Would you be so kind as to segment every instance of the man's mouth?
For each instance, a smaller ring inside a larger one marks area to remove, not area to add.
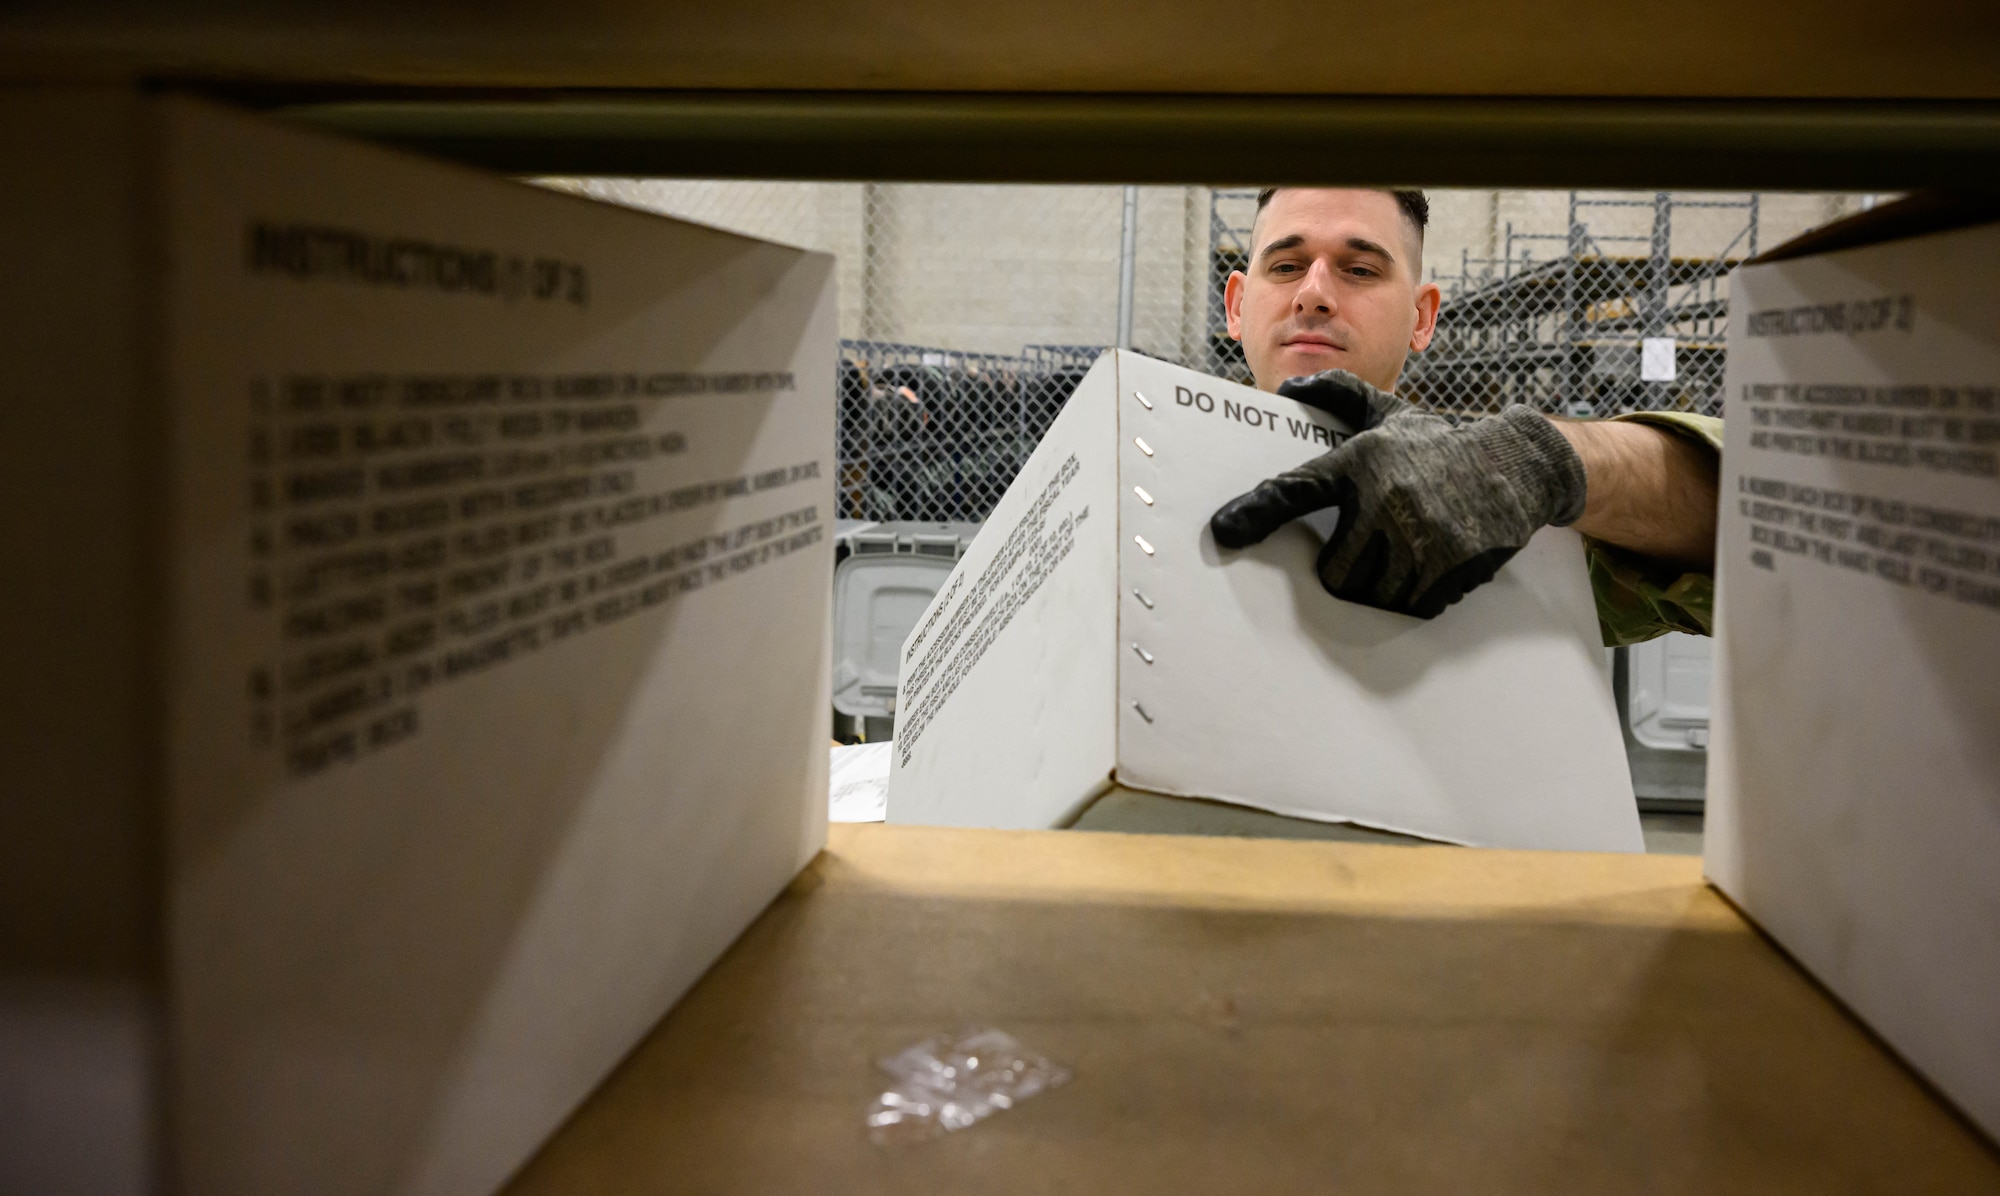
[[[1322,348],[1336,351],[1341,348],[1332,338],[1320,334],[1310,333],[1299,333],[1286,338],[1282,343],[1283,348]]]

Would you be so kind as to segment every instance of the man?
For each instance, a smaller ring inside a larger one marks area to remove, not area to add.
[[[1261,192],[1247,269],[1231,274],[1224,293],[1229,333],[1240,342],[1258,386],[1326,410],[1359,432],[1330,453],[1264,483],[1219,509],[1210,523],[1218,545],[1235,549],[1260,541],[1290,519],[1338,506],[1337,524],[1316,565],[1322,584],[1334,596],[1429,619],[1488,579],[1543,525],[1573,526],[1584,535],[1606,644],[1634,643],[1672,630],[1709,632],[1721,421],[1682,413],[1637,413],[1602,422],[1553,419],[1521,406],[1458,427],[1392,396],[1408,354],[1428,346],[1439,314],[1440,291],[1420,279],[1428,204],[1421,191],[1272,188]]]

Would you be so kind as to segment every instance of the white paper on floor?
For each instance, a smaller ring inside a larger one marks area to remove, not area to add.
[[[837,746],[831,748],[829,779],[829,819],[834,822],[880,822],[885,818],[893,740],[884,742]]]

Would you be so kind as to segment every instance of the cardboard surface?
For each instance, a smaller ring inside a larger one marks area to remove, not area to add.
[[[130,1185],[205,1193],[488,1193],[512,1171],[820,847],[826,819],[835,320],[830,258],[587,202],[182,101],[126,96],[96,116],[129,136],[131,186],[106,224],[138,236],[121,254],[69,225],[58,267],[126,282],[131,304],[85,317],[133,330],[124,369],[135,381],[90,434],[14,439],[11,450],[59,460],[116,447],[59,488],[15,500],[90,509],[128,494],[93,536],[73,536],[37,567],[94,586],[124,570],[147,583],[125,626],[98,626],[95,593],[44,630],[50,640],[133,642],[101,698],[139,725],[109,762],[125,789],[43,786],[16,799],[39,808],[133,804],[143,852],[124,877],[158,960],[133,1023],[141,1081],[114,1090],[117,1117],[77,1117],[90,1131],[34,1144],[37,1152],[158,1154],[172,1169]],[[31,875],[22,903],[55,910],[94,875]],[[93,747],[87,717],[46,727],[41,750],[56,756]],[[10,938],[3,981],[80,979],[17,954]],[[77,832],[115,857],[126,829],[107,820]],[[8,399],[28,411],[79,400],[52,387]],[[97,1058],[77,1028],[70,1083]],[[27,346],[80,370],[75,345]]]
[[[1604,5],[1582,20],[1570,6],[1539,0],[1501,9],[1473,0],[1443,0],[1421,8],[1357,3],[1271,5],[1248,23],[1241,7],[1218,0],[1106,1],[1088,5],[1038,0],[1009,5],[943,5],[907,0],[831,5],[790,0],[664,7],[639,0],[601,0],[585,6],[509,3],[470,16],[457,4],[412,0],[390,7],[303,0],[271,8],[206,0],[166,7],[116,0],[15,0],[0,22],[0,69],[222,79],[471,88],[667,88],[1318,94],[1895,98],[1994,98],[1995,24],[1988,10],[1964,0],[1922,0],[1891,11],[1861,0],[1747,6],[1722,0],[1684,0],[1669,19],[1643,6]],[[1409,49],[1375,55],[1306,55],[1278,70],[1266,57],[1269,42],[1335,26],[1356,44]],[[1467,153],[1482,147],[1475,127],[1458,136]]]
[[[1105,786],[1107,775],[1083,769],[1034,777],[995,755],[1034,756],[1090,728],[1116,708],[1116,781],[1137,789],[1224,800],[1305,818],[1341,820],[1477,846],[1642,850],[1632,790],[1578,537],[1546,529],[1489,584],[1429,622],[1367,608],[1328,596],[1311,571],[1320,536],[1303,520],[1244,552],[1221,552],[1208,534],[1209,515],[1230,497],[1327,449],[1347,434],[1330,417],[1289,401],[1130,353],[1106,354],[1082,383],[926,618],[945,631],[906,648],[890,821],[1012,827],[1058,826]],[[1074,543],[1034,588],[1031,558],[982,591],[978,581],[1046,483],[1044,475],[1069,459],[1090,487],[1055,510],[1082,511]],[[1116,692],[1067,679],[1108,647],[1116,663]],[[1107,510],[1117,513],[1116,541],[1105,533]]]
[[[1717,675],[1708,789],[1707,874],[1838,996],[1989,1132],[2000,1129],[2000,740],[2000,347],[2000,225],[1743,268],[1733,281],[1727,386],[1729,421],[1723,463]]]
[[[1693,858],[1390,847],[1233,839],[835,826],[828,848],[515,1181],[511,1193],[787,1192],[1425,1193],[2000,1192],[2000,1158],[1701,882]],[[861,1119],[881,1080],[871,1062],[932,1032],[992,1024],[1075,1071],[1071,1083],[958,1134],[902,1150],[871,1145]]]

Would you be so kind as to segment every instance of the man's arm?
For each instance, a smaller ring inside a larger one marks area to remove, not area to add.
[[[1584,535],[1660,562],[1705,571],[1713,569],[1717,516],[1719,460],[1713,449],[1690,438],[1636,422],[1552,420],[1583,462],[1587,481],[1584,513],[1571,525]]]

